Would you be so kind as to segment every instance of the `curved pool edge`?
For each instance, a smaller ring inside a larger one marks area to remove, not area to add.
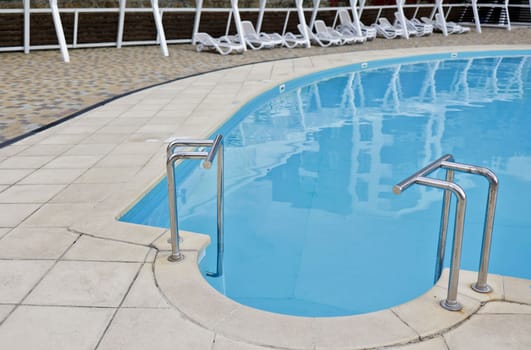
[[[363,348],[414,342],[443,333],[461,323],[479,310],[482,303],[492,300],[503,300],[531,305],[529,290],[530,281],[491,275],[488,279],[497,281],[498,287],[492,297],[469,292],[467,286],[474,278],[475,274],[463,271],[460,286],[459,300],[465,304],[464,312],[451,313],[439,307],[438,302],[445,294],[445,289],[440,285],[442,281],[427,293],[413,301],[385,310],[357,316],[326,318],[307,318],[274,314],[240,305],[218,293],[204,280],[197,267],[197,256],[207,243],[206,238],[184,234],[183,250],[186,258],[182,264],[170,264],[165,259],[165,254],[160,254],[155,263],[155,276],[160,290],[171,304],[181,312],[184,317],[206,328],[235,340],[254,344],[293,349],[310,348]],[[325,69],[372,60],[434,53],[449,52],[522,49],[530,50],[531,46],[516,46],[505,45],[484,47],[466,46],[455,48],[448,47],[360,52],[311,57],[255,64],[256,72],[271,71],[270,79],[259,78],[242,83],[243,91],[225,92],[221,100],[221,94],[211,94],[211,78],[209,74],[180,81],[139,93],[144,96],[152,92],[161,90],[168,93],[171,86],[190,86],[189,82],[210,87],[204,92],[194,91],[202,101],[187,118],[188,124],[185,128],[172,131],[191,137],[206,137],[233,115],[240,105],[228,102],[221,108],[212,108],[211,103],[216,100],[215,107],[224,101],[247,101],[285,81]],[[142,195],[163,173],[164,136],[160,136],[160,151],[154,156],[121,188],[86,212],[85,219],[70,225],[72,230],[107,238],[139,244],[151,245],[163,250],[166,229],[117,222],[115,218]],[[218,80],[228,75],[249,73],[254,68],[242,67],[211,73]],[[123,99],[136,99],[138,93]],[[215,110],[216,118],[208,118]],[[125,103],[120,99],[112,103]]]
[[[232,340],[260,346],[288,349],[346,349],[366,349],[420,342],[446,333],[475,315],[483,306],[492,301],[501,301],[519,303],[525,302],[517,296],[527,294],[531,281],[489,274],[489,283],[493,288],[493,292],[486,294],[479,294],[472,291],[469,286],[475,281],[476,272],[461,270],[458,301],[462,303],[464,309],[454,313],[440,308],[439,301],[445,299],[448,274],[446,269],[436,285],[426,293],[411,301],[388,309],[360,315],[338,317],[316,318],[282,315],[256,309],[242,305],[222,295],[210,286],[200,273],[197,262],[201,249],[184,251],[185,258],[182,263],[176,264],[168,262],[168,252],[163,252],[156,257],[154,270],[155,278],[160,291],[171,304],[186,318],[203,327]]]

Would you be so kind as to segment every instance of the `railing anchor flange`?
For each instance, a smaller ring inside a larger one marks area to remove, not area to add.
[[[487,284],[486,284],[482,286],[478,285],[478,283],[473,283],[471,286],[472,289],[476,292],[485,294],[489,293],[493,291],[492,287],[491,287]]]
[[[452,311],[458,311],[462,310],[463,306],[458,302],[457,301],[453,303],[448,303],[446,299],[440,301],[440,306],[447,310]]]
[[[179,252],[178,254],[173,254],[168,257],[167,260],[171,262],[178,262],[184,260],[184,256],[183,254]]]

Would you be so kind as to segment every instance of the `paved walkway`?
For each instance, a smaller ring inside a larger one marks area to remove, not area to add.
[[[0,53],[0,95],[2,96],[0,114],[0,144],[80,111],[101,102],[131,91],[167,81],[213,70],[257,62],[342,52],[356,52],[370,50],[416,47],[494,44],[531,44],[531,28],[515,29],[511,32],[499,29],[485,28],[482,34],[473,33],[444,37],[440,34],[435,34],[429,37],[406,40],[386,40],[380,39],[361,45],[330,48],[313,47],[309,49],[284,49],[249,51],[243,55],[235,55],[228,57],[206,53],[197,53],[191,45],[170,45],[170,57],[163,57],[158,47],[127,47],[120,49],[110,48],[70,50],[71,63],[63,64],[58,50],[33,52],[28,55],[21,53]]]
[[[172,135],[204,137],[222,123],[246,100],[284,80],[335,66],[381,58],[436,52],[459,51],[454,47],[383,50],[323,55],[255,64],[181,80],[118,99],[52,128],[0,149],[0,349],[129,349],[173,348],[199,350],[332,349],[389,348],[406,350],[531,349],[531,281],[499,276],[489,277],[495,291],[487,296],[470,292],[468,285],[474,275],[462,274],[459,299],[464,305],[463,312],[451,313],[438,308],[438,302],[444,295],[444,281],[415,301],[376,313],[345,318],[309,319],[275,315],[237,305],[209,288],[198,272],[195,262],[198,252],[208,241],[202,236],[183,233],[184,264],[167,263],[167,230],[118,222],[114,219],[162,175],[165,140]],[[19,57],[54,57],[60,68],[58,53],[49,51]],[[183,48],[191,56],[215,60],[228,59],[213,55],[198,55]],[[151,48],[130,48],[150,52],[155,62],[163,61]],[[489,46],[493,49],[521,47],[531,50],[530,44],[515,46]],[[101,56],[131,51],[103,49]],[[88,64],[80,74],[91,75],[92,67]],[[393,41],[391,45],[410,44],[414,41]],[[482,46],[466,46],[465,50],[486,49]],[[93,55],[95,64],[99,50],[86,50]],[[245,60],[247,56],[233,56],[229,60]],[[93,86],[99,86],[98,78],[93,78]],[[248,53],[249,58],[263,53]],[[19,71],[19,76],[33,76]],[[301,54],[313,51],[295,50]],[[60,69],[67,71],[75,64]]]

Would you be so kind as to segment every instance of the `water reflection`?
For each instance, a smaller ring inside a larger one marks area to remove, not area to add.
[[[464,144],[461,132],[453,133],[454,129],[464,128],[481,132],[483,141],[487,137],[492,123],[496,124],[495,132],[503,131],[509,135],[520,135],[514,116],[504,115],[503,104],[491,115],[482,110],[492,108],[493,102],[509,102],[522,99],[529,70],[528,57],[510,58],[482,58],[400,65],[391,68],[357,72],[312,84],[283,95],[257,110],[242,122],[228,136],[228,145],[234,164],[229,158],[227,168],[231,174],[227,187],[241,186],[254,179],[269,179],[273,185],[273,199],[290,203],[296,207],[301,206],[300,202],[316,191],[332,192],[341,205],[320,204],[324,210],[345,212],[357,208],[376,213],[388,212],[397,215],[425,209],[431,202],[441,200],[437,190],[420,188],[406,200],[399,201],[391,200],[390,188],[397,179]],[[502,158],[497,147],[486,140],[479,148],[488,147],[492,152],[485,158],[488,166],[498,167]],[[485,114],[483,120],[467,115],[456,124],[457,117],[446,118],[449,112],[460,117],[466,114]],[[503,171],[507,172],[516,167],[503,166]],[[511,163],[519,162],[523,157],[516,157]],[[286,188],[292,189],[294,193],[287,193]],[[515,176],[523,176],[516,170]],[[442,140],[446,132],[447,141]]]

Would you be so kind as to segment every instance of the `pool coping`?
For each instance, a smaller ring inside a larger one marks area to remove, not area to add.
[[[455,327],[475,314],[486,302],[497,300],[525,303],[527,299],[519,297],[528,289],[529,281],[494,275],[488,277],[495,291],[484,295],[472,292],[468,287],[475,278],[475,273],[462,271],[458,299],[465,306],[462,312],[451,312],[441,309],[438,303],[445,295],[446,273],[430,291],[415,300],[389,309],[356,316],[325,318],[310,318],[280,315],[254,309],[241,305],[223,296],[212,288],[202,277],[197,266],[197,257],[210,241],[207,236],[183,232],[183,251],[186,259],[180,263],[169,263],[166,259],[169,247],[167,243],[168,233],[165,229],[119,222],[115,219],[133,204],[163,176],[165,148],[168,132],[153,132],[151,142],[158,145],[158,150],[147,159],[131,179],[85,209],[84,218],[70,225],[71,231],[112,240],[155,247],[160,251],[153,266],[157,287],[166,298],[184,317],[205,328],[235,340],[258,345],[288,349],[330,349],[371,348],[416,342],[441,334]],[[486,46],[465,46],[355,52],[283,60],[227,69],[176,81],[138,92],[113,101],[85,114],[89,117],[107,116],[115,108],[155,104],[162,94],[181,106],[190,106],[179,127],[169,131],[172,135],[200,138],[206,138],[237,111],[243,103],[283,82],[325,69],[382,59],[448,52],[486,51]],[[497,45],[487,47],[488,51],[496,50],[531,49],[531,46]],[[218,89],[216,82],[223,82],[225,89]],[[68,122],[53,129],[67,127]],[[126,112],[135,117],[130,109]]]

